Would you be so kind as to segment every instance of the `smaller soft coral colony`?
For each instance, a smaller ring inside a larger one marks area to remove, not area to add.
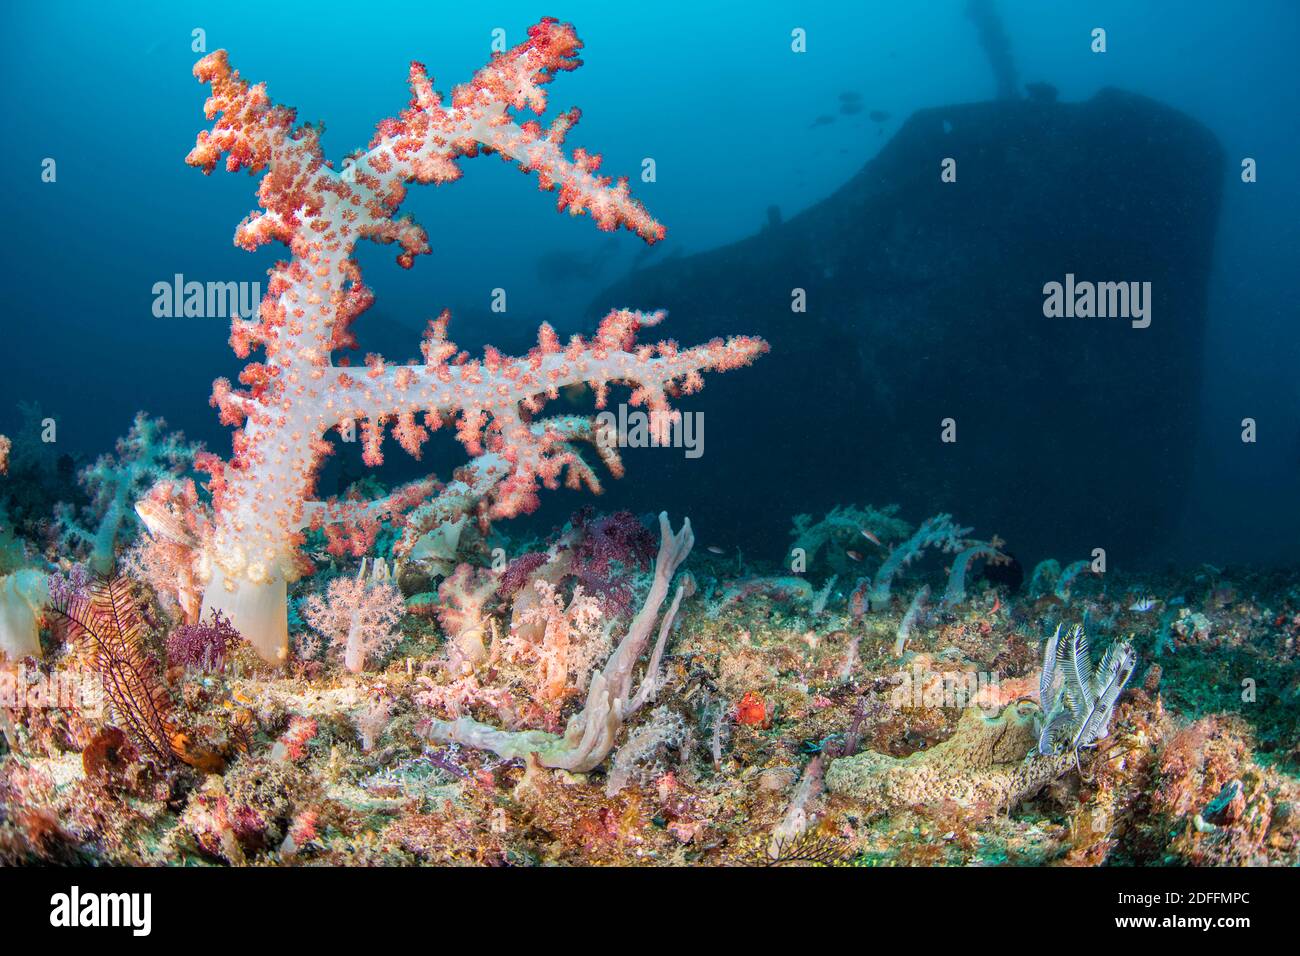
[[[139,413],[128,435],[117,443],[117,456],[104,455],[80,473],[80,480],[92,498],[89,506],[83,510],[88,524],[79,523],[71,505],[61,508],[59,514],[63,553],[70,555],[85,553],[90,566],[97,574],[107,574],[114,568],[119,541],[135,522],[132,506],[154,485],[176,479],[191,469],[196,455],[202,452],[201,446],[186,444],[181,433],[167,433],[165,421]]]
[[[368,576],[364,558],[355,579],[339,578],[330,583],[326,595],[312,594],[304,608],[305,619],[317,631],[328,636],[341,651],[345,667],[354,674],[364,670],[368,659],[380,658],[400,640],[397,627],[403,612],[401,593],[389,581],[388,565],[382,561],[376,562]]]

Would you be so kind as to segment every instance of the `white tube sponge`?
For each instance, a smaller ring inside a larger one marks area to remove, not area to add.
[[[609,754],[619,731],[627,720],[652,695],[659,659],[675,612],[687,588],[681,585],[663,626],[643,682],[645,691],[632,695],[632,675],[635,664],[646,647],[675,572],[688,555],[695,542],[689,519],[685,519],[681,532],[673,533],[666,513],[660,513],[661,543],[655,566],[653,583],[642,607],[602,671],[593,676],[584,708],[569,720],[563,737],[537,730],[513,732],[502,731],[464,716],[452,722],[433,720],[424,733],[429,740],[489,750],[504,758],[524,758],[533,753],[541,766],[583,772],[596,768]]]

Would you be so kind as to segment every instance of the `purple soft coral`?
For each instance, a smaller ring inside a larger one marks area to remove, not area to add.
[[[586,591],[599,597],[607,612],[621,615],[630,612],[633,595],[629,577],[631,572],[648,567],[657,550],[653,533],[635,516],[626,510],[592,519],[590,508],[573,515],[571,521],[579,536],[573,548],[572,565],[574,576]]]
[[[511,561],[502,574],[498,590],[503,597],[512,597],[526,585],[536,570],[546,564],[548,560],[547,552],[536,551],[526,553]]]
[[[573,524],[581,533],[574,550],[574,562],[583,574],[609,575],[611,562],[617,561],[626,569],[647,567],[655,555],[656,541],[651,531],[633,513],[621,511],[591,520],[591,508],[576,513],[571,520]]]
[[[56,606],[65,607],[76,601],[88,598],[92,575],[85,564],[74,564],[65,572],[54,572],[48,576],[48,586],[51,603]]]
[[[535,579],[539,571],[554,561],[549,572],[552,585],[568,579],[599,599],[603,609],[609,616],[621,616],[630,613],[633,600],[631,573],[648,567],[656,552],[655,536],[634,515],[626,511],[595,517],[589,507],[572,515],[569,527],[549,551],[527,552],[514,559],[501,574],[497,593],[511,599]]]
[[[220,611],[214,610],[208,622],[180,625],[169,636],[166,643],[167,656],[170,665],[209,671],[222,670],[229,650],[243,638]]]

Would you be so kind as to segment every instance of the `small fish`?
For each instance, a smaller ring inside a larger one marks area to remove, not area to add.
[[[863,554],[851,549],[845,552],[850,559],[856,562],[861,562],[863,559]]]
[[[879,538],[871,531],[865,528],[861,528],[860,531],[863,536],[869,541],[878,547],[884,547]]]
[[[1128,610],[1132,612],[1142,613],[1146,613],[1154,609],[1157,603],[1155,599],[1145,595],[1138,598],[1133,604],[1129,606]]]
[[[890,114],[886,111],[877,109],[869,112],[869,117],[873,122],[882,123],[886,121],[890,118]]]
[[[185,503],[171,487],[159,485],[149,496],[135,503],[135,511],[150,534],[155,538],[190,548],[197,547],[198,538],[186,523],[183,512]]]
[[[710,553],[717,555],[721,555],[725,554],[725,550],[715,545],[706,546],[706,550]]]

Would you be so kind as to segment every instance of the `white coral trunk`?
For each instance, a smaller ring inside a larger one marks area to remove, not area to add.
[[[366,651],[364,643],[364,633],[360,623],[360,611],[354,611],[352,615],[352,622],[349,630],[345,648],[344,662],[347,670],[352,673],[361,673],[365,668]]]
[[[213,566],[211,580],[205,589],[200,620],[208,620],[212,610],[219,610],[241,635],[251,643],[263,660],[273,665],[283,665],[288,657],[287,606],[287,584],[279,574],[271,582],[255,583],[241,577],[228,580],[218,566]]]

